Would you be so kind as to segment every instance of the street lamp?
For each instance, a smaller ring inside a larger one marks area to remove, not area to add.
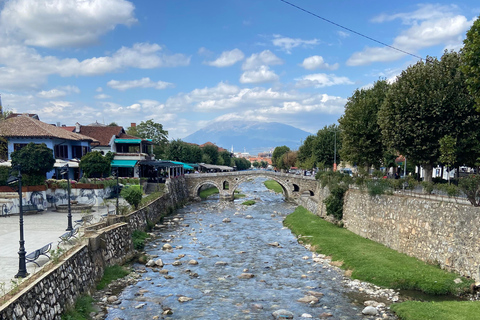
[[[70,188],[69,171],[69,167],[68,163],[62,167],[61,168],[60,173],[62,176],[66,174],[67,176],[67,190],[68,210],[68,216],[67,214],[68,220],[68,225],[66,231],[71,231],[73,230],[72,223],[71,205],[70,196]]]
[[[116,167],[112,169],[112,176],[113,174],[116,178],[116,215],[120,214],[119,213],[119,192],[120,194],[119,187],[119,172],[118,167]]]
[[[19,268],[18,272],[15,276],[15,278],[25,278],[28,274],[26,267],[26,253],[24,245],[25,241],[24,240],[23,215],[22,194],[22,180],[21,169],[18,165],[12,168],[18,170],[18,176],[10,176],[7,181],[8,184],[12,184],[18,182],[19,206],[19,216],[20,234],[20,238],[19,245],[20,245],[18,253],[19,255]]]

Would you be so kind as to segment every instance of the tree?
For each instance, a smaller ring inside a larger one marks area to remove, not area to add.
[[[258,161],[254,161],[252,165],[254,168],[259,168],[260,167],[260,163]]]
[[[19,150],[12,152],[11,157],[13,167],[19,165],[24,176],[23,178],[25,185],[32,185],[43,184],[46,178],[46,173],[54,169],[55,160],[53,154],[53,150],[48,148],[45,143],[37,144],[31,142]]]
[[[82,157],[79,166],[83,172],[86,177],[98,177],[109,176],[111,169],[111,162],[114,156],[110,151],[107,155],[103,156],[99,151],[93,151],[88,153]]]
[[[239,170],[246,170],[252,167],[250,161],[244,158],[233,158],[235,165],[238,171]]]
[[[231,158],[232,154],[229,152],[225,150],[219,153],[219,159],[221,158],[223,161],[223,165],[230,166],[231,162]]]
[[[281,168],[284,169],[289,169],[294,166],[297,160],[297,152],[293,151],[288,151],[283,155],[281,160],[282,164],[283,164]]]
[[[144,139],[151,139],[154,145],[154,153],[157,158],[161,158],[165,153],[165,149],[168,142],[168,131],[164,130],[162,124],[153,122],[153,118],[137,125],[133,127],[129,127],[126,132],[127,134],[138,137]]]
[[[314,135],[309,135],[305,140],[301,146],[299,148],[297,154],[297,167],[299,167],[303,169],[312,169],[315,165],[314,147],[316,136]]]
[[[456,139],[449,135],[447,135],[442,138],[441,138],[439,142],[440,146],[440,162],[444,164],[449,170],[456,161]],[[450,174],[448,174],[448,179],[450,182]]]
[[[389,86],[386,80],[380,80],[375,82],[373,87],[369,89],[357,89],[347,102],[344,115],[338,120],[340,125],[342,143],[341,154],[343,160],[369,168],[373,165],[378,169],[383,161],[384,148],[381,137],[381,132],[377,118],[378,112],[386,96]]]
[[[466,76],[466,82],[468,90],[475,100],[477,111],[480,111],[480,41],[480,17],[475,20],[475,21],[470,29],[467,33],[464,42],[464,46],[461,51],[462,65],[462,70]]]
[[[391,147],[425,169],[425,181],[431,181],[433,165],[437,163],[440,155],[439,146],[439,138],[448,135],[456,138],[459,152],[457,160],[462,163],[468,164],[476,161],[478,153],[478,143],[479,131],[476,125],[479,119],[479,115],[474,108],[474,102],[465,85],[465,76],[460,70],[460,58],[458,53],[445,51],[440,61],[435,58],[428,58],[426,62],[420,61],[401,73],[396,82],[392,84],[385,100],[379,111],[378,119],[382,132],[382,138],[387,147]]]
[[[340,156],[339,151],[342,147],[342,141],[339,135],[339,129],[337,125],[333,124],[334,125],[326,126],[317,132],[316,138],[314,142],[314,154],[316,159],[317,167],[321,162],[324,167],[333,167],[334,161],[335,159],[337,164],[340,163]],[[336,151],[336,157],[335,154],[335,149]]]
[[[119,125],[115,122],[110,122],[112,123],[108,124],[108,126],[114,126],[115,127]]]
[[[214,145],[207,145],[202,148],[203,153],[209,157],[210,161],[211,162],[206,162],[204,163],[216,164],[218,161],[219,154],[218,149],[218,147]]]
[[[142,199],[142,191],[134,186],[131,186],[126,188],[122,189],[121,193],[122,198],[124,198],[130,205],[136,209],[138,209],[138,205],[139,205]]]
[[[265,169],[266,168],[268,167],[268,162],[267,161],[263,161],[263,159],[260,163],[260,166]]]
[[[283,163],[281,163],[281,160],[283,156],[286,152],[290,151],[290,148],[284,145],[285,146],[276,147],[273,152],[272,157],[272,162],[273,166],[279,168],[277,169],[282,169]]]

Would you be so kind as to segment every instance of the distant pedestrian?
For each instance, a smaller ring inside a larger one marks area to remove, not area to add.
[[[395,179],[399,179],[400,177],[397,171],[395,174]]]

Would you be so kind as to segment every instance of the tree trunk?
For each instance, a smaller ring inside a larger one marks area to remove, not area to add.
[[[424,181],[431,182],[432,182],[432,178],[433,168],[432,164],[424,164],[422,166],[424,170]]]

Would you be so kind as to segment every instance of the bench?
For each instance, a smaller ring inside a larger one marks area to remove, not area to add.
[[[37,205],[31,204],[25,204],[27,205],[22,205],[22,212],[25,213],[39,213],[37,212],[42,211],[37,208]]]
[[[59,243],[57,244],[59,245],[63,243],[68,243],[74,238],[76,238],[76,234],[77,236],[79,229],[77,228],[79,227],[75,228],[70,231],[68,231],[63,234],[59,237],[60,239]]]
[[[82,216],[82,218],[74,221],[75,223],[74,227],[79,226],[79,225],[82,226],[88,223],[89,225],[93,219],[93,215],[84,215],[86,216]]]
[[[27,263],[34,263],[39,267],[41,266],[35,261],[42,255],[43,255],[50,259],[50,257],[47,253],[50,251],[52,243],[50,243],[26,255],[25,258]]]

